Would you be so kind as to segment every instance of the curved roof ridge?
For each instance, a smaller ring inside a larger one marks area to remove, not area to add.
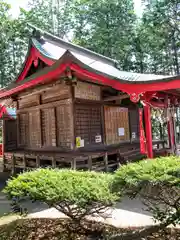
[[[67,47],[69,50],[80,51],[86,54],[89,54],[107,62],[112,65],[117,67],[118,61],[114,59],[104,56],[103,55],[90,50],[78,45],[72,43],[64,40],[63,39],[56,36],[35,26],[31,24],[28,23],[29,26],[35,30],[34,34],[37,34],[38,31],[41,35],[42,33],[42,37],[46,37],[48,39],[52,41],[54,41],[55,44],[58,45],[58,43],[63,44],[61,45],[67,46]],[[38,34],[39,35],[38,38],[41,36]]]

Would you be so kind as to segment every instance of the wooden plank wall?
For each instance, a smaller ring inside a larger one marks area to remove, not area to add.
[[[131,138],[132,141],[136,141],[139,140],[139,110],[137,106],[133,107],[135,108],[130,108],[129,111],[130,126]]]
[[[3,135],[4,135],[3,137],[4,151],[8,151],[15,150],[17,147],[17,122],[18,121],[9,119],[7,120],[3,120],[3,129],[5,130]]]
[[[55,108],[56,114],[56,118],[57,126],[56,124],[57,130],[57,146],[62,148],[63,149],[72,149],[74,144],[73,127],[72,105],[72,100],[62,100],[60,105]]]
[[[31,148],[36,147],[41,147],[41,128],[40,115],[40,111],[38,110],[34,110],[29,112],[29,145]]]
[[[105,126],[106,142],[108,145],[111,144],[115,144],[119,143],[123,141],[128,141],[130,140],[129,123],[128,108],[123,108],[119,106],[105,106],[104,108],[105,122]]]
[[[98,85],[78,81],[76,86],[74,88],[71,86],[64,83],[36,87],[36,89],[19,97],[18,104],[18,120],[19,130],[18,134],[19,138],[19,146],[32,149],[36,148],[57,147],[63,150],[68,150],[73,149],[75,144],[77,145],[77,140],[81,142],[80,147],[84,147],[94,145],[106,144],[108,145],[120,143],[126,141],[130,141],[132,132],[136,132],[136,136],[138,136],[138,120],[134,117],[138,112],[133,110],[129,113],[128,108],[123,108],[119,105],[111,103],[105,105],[102,99],[102,88]],[[120,135],[119,130],[124,132],[124,134]]]
[[[72,133],[73,135],[72,123],[71,108],[72,110],[71,90],[70,86],[66,85],[65,83],[61,83],[56,85],[40,87],[32,92],[22,96],[19,96],[18,105],[19,106],[17,111],[18,115],[18,125],[19,139],[18,143],[19,147],[24,147],[28,149],[33,149],[41,147],[58,147],[64,149],[71,149],[73,145],[72,142]]]

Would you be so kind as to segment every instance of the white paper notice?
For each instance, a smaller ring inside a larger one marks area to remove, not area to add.
[[[136,139],[136,133],[134,132],[132,132],[132,139]]]
[[[180,131],[179,130],[179,126],[176,126],[176,132],[179,133]]]
[[[84,139],[81,139],[80,144],[81,142],[81,147],[84,147]]]
[[[102,141],[101,135],[97,135],[96,137],[95,135],[95,142],[97,143],[101,143]]]
[[[125,135],[125,131],[124,128],[118,128],[118,136],[124,136]]]

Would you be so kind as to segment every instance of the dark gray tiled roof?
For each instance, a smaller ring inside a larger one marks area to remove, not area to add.
[[[71,53],[74,57],[76,59],[84,65],[92,70],[96,71],[96,72],[104,74],[109,77],[121,81],[139,83],[145,83],[155,81],[165,81],[175,77],[175,76],[162,75],[148,74],[143,74],[131,72],[122,71],[117,68],[117,63],[115,60],[108,58],[96,53],[89,50],[73,44],[56,37],[48,33],[36,28],[36,31],[40,31],[40,38],[32,38],[33,45],[45,56],[54,60],[58,60],[65,55],[67,51]]]

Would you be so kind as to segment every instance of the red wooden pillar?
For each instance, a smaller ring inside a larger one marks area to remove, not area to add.
[[[152,133],[151,118],[151,111],[150,106],[146,104],[144,107],[144,111],[145,127],[146,134],[147,150],[147,157],[149,158],[153,158],[153,150],[152,137]]]
[[[143,109],[141,108],[139,108],[139,129],[140,133],[139,131],[140,139],[140,150],[141,154],[147,154],[146,140],[144,128],[143,121]]]
[[[168,132],[169,142],[169,146],[172,150],[173,151],[174,151],[175,145],[175,129],[174,122],[172,117],[171,116],[168,120]]]

